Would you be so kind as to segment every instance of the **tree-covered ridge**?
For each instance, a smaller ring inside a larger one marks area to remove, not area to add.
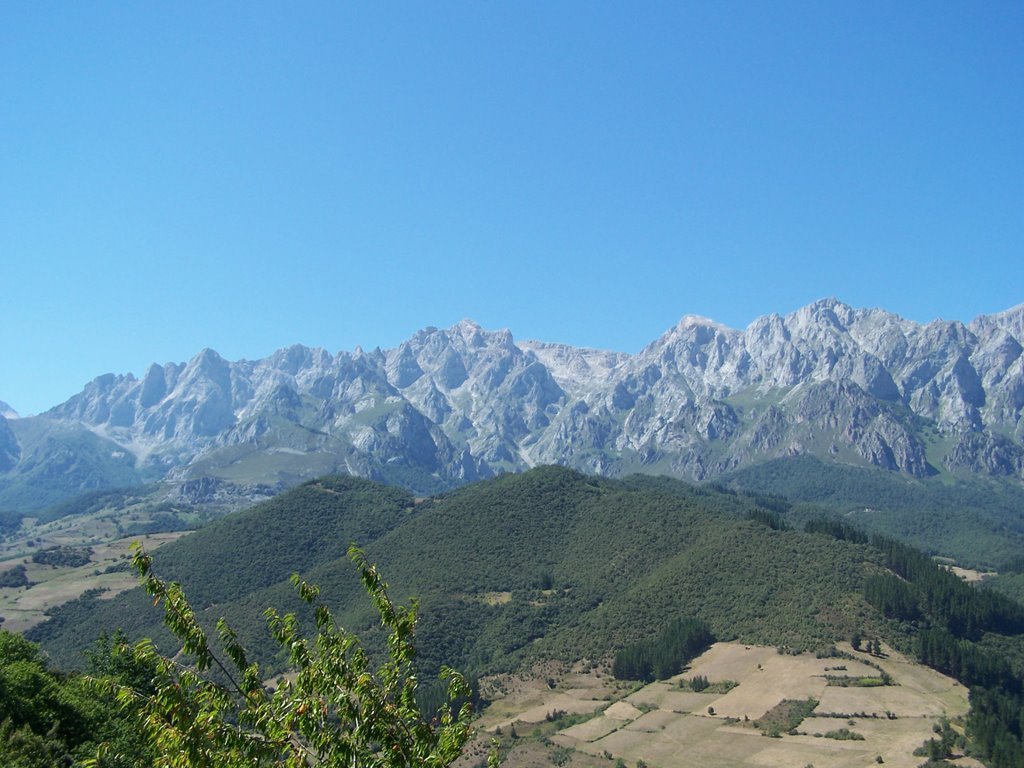
[[[782,495],[791,505],[784,517],[798,524],[827,512],[857,525],[860,529],[903,541],[928,553],[953,557],[963,564],[1000,570],[1024,550],[1024,488],[1017,482],[975,478],[939,478],[924,480],[880,470],[827,462],[808,455],[767,461],[718,477],[714,487],[758,495]]]
[[[672,493],[636,489],[627,483],[593,478],[559,468],[545,468],[478,484],[421,504],[416,517],[366,548],[368,553],[390,573],[398,594],[418,594],[425,610],[421,633],[424,662],[431,666],[461,658],[463,666],[479,671],[513,667],[530,654],[598,657],[658,633],[666,620],[691,614],[706,622],[718,636],[808,649],[846,635],[856,624],[871,620],[859,591],[864,549],[795,533],[781,533],[745,518],[754,505],[748,500],[678,484]],[[343,567],[328,562],[309,574],[342,604],[352,604]],[[279,586],[253,597],[247,608],[287,601],[287,589]],[[366,621],[366,616],[352,615],[351,621]],[[762,577],[751,581],[751,569]]]
[[[200,605],[229,602],[254,590],[279,582],[293,572],[306,570],[323,561],[343,557],[350,542],[370,543],[414,514],[414,497],[400,489],[349,476],[330,476],[302,484],[288,493],[257,505],[241,513],[221,518],[204,527],[200,535],[187,537],[174,546],[161,549],[155,556],[161,571],[174,578],[189,580],[191,597]]]
[[[519,475],[506,475],[416,503],[404,492],[353,478],[325,478],[217,522],[155,553],[158,569],[187,586],[197,608],[213,621],[225,614],[248,644],[272,658],[273,648],[256,618],[267,604],[303,613],[286,581],[293,570],[318,583],[346,626],[369,627],[372,621],[353,585],[343,549],[354,540],[390,575],[397,595],[418,595],[424,608],[420,634],[422,663],[433,670],[445,662],[473,672],[513,667],[530,655],[583,655],[594,659],[658,634],[666,621],[690,615],[706,623],[717,636],[807,649],[849,635],[855,627],[876,623],[860,594],[861,580],[877,556],[864,546],[791,531],[774,530],[762,521],[767,511],[753,498],[639,476],[620,481],[590,477],[564,468],[546,467]],[[137,590],[109,601],[96,599],[60,610],[32,633],[66,664],[75,664],[75,643],[111,626],[169,641]]]
[[[308,482],[284,494],[208,524],[201,531],[155,553],[156,564],[167,577],[187,583],[196,606],[213,614],[241,603],[255,591],[286,580],[291,572],[307,572],[319,563],[343,557],[349,542],[369,542],[416,513],[413,496],[401,490],[349,476],[331,476]],[[136,588],[109,601],[94,593],[51,611],[50,621],[31,630],[28,636],[43,643],[62,667],[81,667],[81,648],[93,638],[118,626],[134,637],[149,636],[158,642],[171,643],[172,637],[154,616],[142,591]],[[244,623],[255,629],[259,624],[249,617]],[[266,605],[262,605],[252,615],[256,618]]]

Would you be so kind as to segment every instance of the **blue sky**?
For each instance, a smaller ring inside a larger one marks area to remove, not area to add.
[[[969,319],[1024,302],[1024,4],[750,2],[646,3],[6,3],[0,6],[0,248],[4,323],[0,351],[0,397],[25,415],[58,404],[102,372],[142,373],[150,362],[184,361],[206,346],[231,359],[262,357],[292,342],[338,350],[394,346],[420,328],[472,318],[488,328],[508,328],[517,336],[635,352],[686,314],[702,314],[734,327],[832,295],[856,306],[882,306],[913,320]]]

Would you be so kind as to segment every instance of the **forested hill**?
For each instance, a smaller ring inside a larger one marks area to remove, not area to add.
[[[850,637],[881,639],[971,686],[974,709],[968,727],[995,766],[1020,766],[1024,753],[1020,724],[1024,722],[1024,608],[1003,597],[971,588],[916,550],[832,519],[808,519],[799,531],[789,528],[776,512],[789,510],[786,500],[688,485],[679,481],[638,475],[621,480],[590,477],[565,468],[545,467],[517,475],[510,474],[427,499],[368,481],[345,477],[322,478],[213,524],[156,552],[157,574],[181,582],[208,624],[225,615],[269,673],[282,665],[261,617],[266,606],[288,611],[300,609],[287,578],[293,571],[318,584],[344,624],[374,642],[375,618],[344,550],[357,541],[387,577],[397,600],[419,595],[422,614],[417,636],[421,672],[428,675],[445,663],[476,674],[513,668],[538,657],[605,660],[621,650],[648,646],[668,627],[693,619],[717,638],[810,651]],[[122,626],[131,636],[153,636],[168,654],[175,650],[161,629],[161,614],[138,589],[105,601],[95,594],[65,606],[31,632],[62,668],[82,663],[81,650],[101,634]]]
[[[179,580],[211,621],[225,614],[252,647],[270,650],[261,615],[267,605],[287,610],[298,608],[287,580],[294,570],[318,584],[352,627],[369,625],[368,605],[344,551],[350,542],[358,542],[388,577],[396,597],[419,596],[422,608],[419,642],[425,665],[434,667],[443,662],[482,671],[513,666],[531,654],[597,657],[656,633],[668,618],[693,615],[706,621],[717,636],[807,649],[879,625],[880,619],[859,594],[866,576],[879,570],[880,555],[863,544],[771,528],[771,515],[751,498],[697,488],[681,482],[637,476],[620,481],[586,476],[565,468],[545,467],[519,475],[506,475],[418,502],[403,491],[359,479],[331,477],[312,482],[213,524],[157,552],[156,569],[166,577]],[[132,634],[162,637],[159,614],[137,590],[106,601],[92,597],[69,605],[31,633],[63,666],[77,663],[79,648],[101,633],[122,626]]]
[[[1002,571],[1024,551],[1024,487],[981,477],[924,481],[896,473],[824,461],[811,456],[795,456],[762,463],[728,473],[717,479],[715,485],[749,493],[779,495],[792,504],[787,519],[798,521],[821,514],[822,509],[841,514],[844,520],[870,531],[899,539],[931,554],[953,557],[960,563],[983,569]]]

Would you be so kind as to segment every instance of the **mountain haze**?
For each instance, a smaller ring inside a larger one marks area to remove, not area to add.
[[[742,331],[689,315],[635,355],[532,341],[516,342],[509,331],[487,331],[467,319],[447,329],[425,328],[394,349],[331,353],[296,345],[256,361],[229,361],[207,348],[186,363],[153,364],[142,377],[108,374],[94,379],[77,395],[37,417],[0,420],[0,504],[26,508],[83,490],[151,480],[173,481],[181,493],[202,501],[221,493],[268,493],[324,473],[341,471],[432,492],[499,473],[554,463],[612,477],[638,471],[702,480],[773,458],[804,455],[924,477],[949,472],[1024,478],[1024,341],[1024,305],[965,324],[940,320],[921,325],[880,309],[858,309],[828,298],[788,314],[760,317]]]

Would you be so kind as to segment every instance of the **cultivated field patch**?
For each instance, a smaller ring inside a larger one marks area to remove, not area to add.
[[[25,575],[30,583],[29,587],[0,588],[0,615],[3,628],[15,632],[23,632],[46,619],[46,611],[79,597],[89,590],[102,590],[101,599],[108,599],[119,593],[137,586],[138,579],[128,566],[132,543],[141,542],[150,552],[182,536],[186,532],[175,532],[130,537],[92,546],[89,563],[74,567],[44,565],[33,562],[31,556],[25,556],[0,563],[0,569],[5,570],[21,565],[25,567]],[[122,570],[109,571],[114,566],[123,567]]]
[[[552,742],[566,746],[575,746],[576,744],[594,742],[622,727],[622,721],[618,721],[611,718],[596,716],[584,722],[572,726],[551,737]]]
[[[508,719],[508,723],[519,722],[532,724],[544,722],[557,713],[573,714],[592,713],[599,709],[608,705],[607,701],[589,699],[581,696],[567,693],[559,693],[548,697],[544,697],[542,702],[519,713],[513,718]],[[624,716],[623,720],[632,719]]]
[[[704,711],[707,706],[719,698],[720,694],[698,693],[688,690],[681,690],[676,682],[656,682],[629,696],[627,700],[635,706],[642,708],[652,707],[672,712],[678,712],[683,713]]]

